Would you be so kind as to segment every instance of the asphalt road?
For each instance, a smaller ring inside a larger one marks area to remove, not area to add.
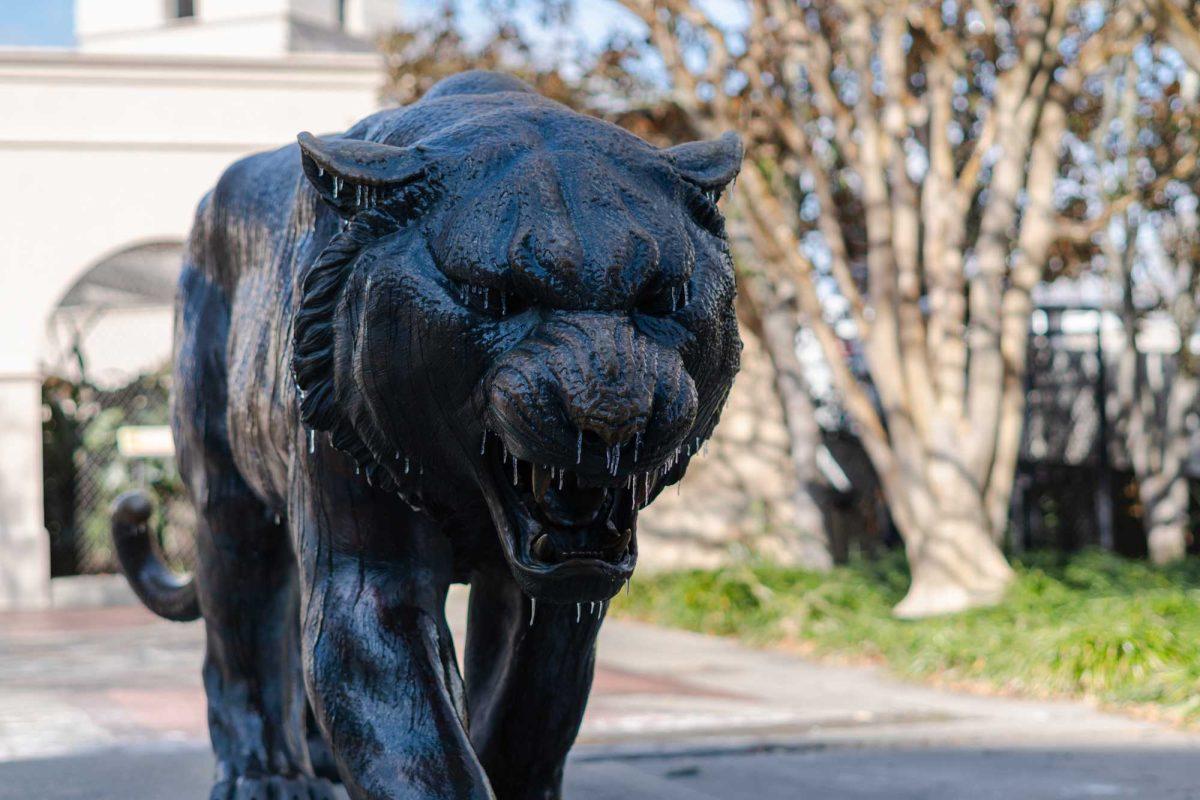
[[[835,748],[801,745],[762,749],[686,748],[665,754],[648,751],[617,753],[585,749],[575,757],[568,771],[567,800],[904,800],[1072,800],[1090,798],[1138,798],[1142,800],[1181,800],[1200,797],[1196,779],[1199,771],[1195,754],[1180,750],[1080,750],[1076,751]],[[58,758],[0,763],[0,800],[205,800],[212,763],[204,749],[174,748],[109,750]]]

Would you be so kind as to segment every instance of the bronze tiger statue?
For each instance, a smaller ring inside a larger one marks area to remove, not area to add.
[[[412,106],[376,113],[337,137],[299,136],[296,144],[232,164],[200,204],[185,253],[175,317],[172,425],[179,467],[198,515],[196,573],[182,578],[166,569],[147,530],[151,507],[144,495],[126,494],[114,507],[113,526],[120,559],[133,588],[152,611],[173,620],[205,619],[207,638],[203,674],[217,770],[211,800],[331,798],[334,778],[356,799],[545,800],[561,797],[565,759],[578,731],[593,677],[596,638],[608,604],[635,570],[637,512],[683,475],[691,457],[712,432],[737,370],[741,345],[734,310],[735,278],[717,200],[739,170],[743,151],[736,135],[660,149],[613,125],[572,111],[508,76],[473,71],[443,80]],[[464,676],[460,675],[443,605],[451,582],[471,584]]]

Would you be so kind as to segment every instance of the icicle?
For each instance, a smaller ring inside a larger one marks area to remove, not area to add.
[[[356,464],[355,473],[356,476],[360,475],[361,471],[361,466]]]
[[[501,314],[503,316],[507,316],[507,294],[503,290],[500,292]]]
[[[308,453],[312,455],[315,451],[315,431],[312,429],[308,429]]]
[[[278,512],[274,516],[274,524],[278,526],[281,522],[281,516]]]
[[[335,175],[332,182],[333,194],[333,198],[337,199],[340,187],[340,179]]]
[[[485,287],[481,289],[483,297],[483,306],[485,310],[488,309],[489,305],[490,290]]]
[[[709,441],[706,440],[702,446],[702,455],[707,458],[709,449]]]
[[[411,464],[410,459],[406,457],[405,460],[404,472],[406,475],[409,474]]]
[[[399,461],[401,457],[401,453],[397,450],[394,455],[394,460]]]
[[[689,301],[688,294],[688,285],[686,282],[682,287],[682,305],[686,307]]]
[[[362,186],[356,183],[355,188],[355,207],[358,208],[362,206]]]
[[[594,601],[589,601],[589,617],[593,616],[595,609],[595,605]]]
[[[672,313],[676,311],[676,301],[675,290],[672,286],[669,291],[670,297],[670,309]]]
[[[634,444],[634,452],[633,457],[635,464],[638,459],[642,440],[642,434],[639,430],[639,432],[635,433]]]
[[[483,432],[480,453],[482,455],[486,454],[486,449],[488,432],[486,427]]]
[[[576,622],[579,623],[581,619],[581,602],[576,604],[577,607]]]
[[[631,589],[631,577],[627,579],[625,588],[626,590],[626,595],[627,599],[630,595]]]
[[[518,459],[514,457],[513,460],[513,486],[517,485],[518,481]]]
[[[366,474],[366,481],[368,486],[373,486],[372,482],[372,478],[369,470]]]
[[[536,616],[536,598],[531,598],[531,612],[529,622],[529,626],[532,627]]]
[[[582,454],[583,434],[582,428],[578,433],[577,446],[577,466],[581,463]]]
[[[325,173],[324,168],[319,165],[318,164],[317,170],[318,168],[318,175],[319,177],[323,177]]]
[[[563,488],[564,478],[565,472],[565,468],[560,470],[558,478],[558,489],[561,491]]]

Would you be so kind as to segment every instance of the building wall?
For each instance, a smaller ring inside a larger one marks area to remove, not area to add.
[[[0,172],[7,189],[0,193],[0,216],[10,234],[0,255],[0,276],[9,294],[18,293],[22,301],[0,317],[0,373],[37,369],[45,321],[56,302],[80,275],[108,254],[143,241],[185,239],[195,205],[229,163],[246,154],[287,144],[300,130],[331,131],[343,129],[375,108],[381,74],[375,57],[288,58],[270,64],[52,54],[0,54],[0,108],[7,109],[5,126],[0,127]]]
[[[296,45],[313,41],[311,36],[296,36],[298,27],[343,35],[343,50],[352,37],[361,40],[358,49],[370,49],[370,40],[398,24],[398,3],[394,0],[346,0],[340,21],[337,0],[194,0],[194,17],[174,18],[175,0],[76,0],[76,35],[80,49],[87,52],[252,57],[277,57],[297,49],[324,49]]]
[[[0,108],[5,109],[0,135],[0,213],[6,244],[0,251],[0,442],[6,455],[0,464],[0,607],[44,604],[48,597],[40,476],[40,385],[43,363],[48,354],[47,325],[60,297],[92,266],[110,254],[145,241],[184,241],[196,204],[228,164],[246,154],[290,143],[300,130],[327,132],[343,129],[375,109],[383,73],[377,56],[293,56],[266,60],[116,56],[62,52],[0,52]]]

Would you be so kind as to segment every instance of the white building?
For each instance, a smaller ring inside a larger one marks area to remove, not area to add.
[[[196,203],[229,163],[245,154],[285,144],[301,130],[338,131],[377,108],[383,73],[381,61],[372,51],[372,37],[396,24],[393,0],[76,0],[76,50],[0,50],[0,232],[0,473],[0,609],[45,606],[49,601],[48,539],[43,524],[40,387],[46,370],[61,367],[62,351],[85,308],[91,316],[85,344],[100,360],[92,365],[99,373],[130,374],[165,359],[170,350],[170,284],[161,280],[164,264],[175,264]]]

